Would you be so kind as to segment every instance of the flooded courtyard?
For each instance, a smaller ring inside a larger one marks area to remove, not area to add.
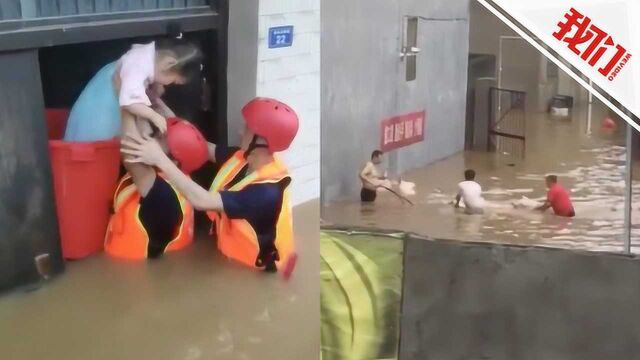
[[[476,151],[460,153],[425,167],[402,174],[403,179],[415,183],[417,193],[412,199],[416,206],[404,204],[388,192],[379,193],[378,199],[374,205],[361,205],[357,198],[336,202],[322,208],[323,221],[334,224],[373,227],[413,232],[435,238],[485,242],[494,242],[600,251],[619,252],[623,250],[624,236],[625,149],[625,123],[620,123],[617,130],[609,132],[601,131],[599,122],[607,115],[603,108],[599,107],[594,110],[592,134],[588,134],[584,111],[578,111],[569,119],[553,118],[544,113],[528,114],[526,133],[527,138],[525,158],[516,158],[509,155]],[[544,178],[548,174],[558,175],[560,183],[570,191],[577,217],[571,219],[556,217],[550,211],[543,213],[532,210],[531,206],[544,200],[546,193]],[[463,171],[470,168],[477,172],[476,180],[482,187],[487,206],[483,215],[465,215],[463,209],[455,209],[452,204],[457,191],[457,184],[463,180]],[[632,251],[640,252],[640,227],[632,229]],[[640,182],[634,181],[634,203],[639,204]],[[633,224],[640,224],[640,210],[636,205],[632,214]],[[516,208],[513,203],[530,205],[524,208]]]

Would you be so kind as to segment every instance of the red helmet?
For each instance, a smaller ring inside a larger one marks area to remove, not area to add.
[[[277,100],[268,98],[255,98],[248,103],[243,107],[242,111],[248,130],[267,141],[268,149],[272,152],[279,152],[288,149],[297,134],[299,126],[298,116],[289,106]]]
[[[197,128],[187,121],[176,118],[169,118],[167,121],[167,131],[166,135],[167,143],[171,157],[179,163],[179,166],[184,173],[189,174],[202,166],[208,159],[208,148],[207,143],[203,136]]]

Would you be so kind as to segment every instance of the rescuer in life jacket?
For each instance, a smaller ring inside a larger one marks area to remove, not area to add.
[[[193,208],[166,176],[152,167],[141,163],[125,163],[127,173],[121,180],[115,193],[113,207],[113,214],[110,220],[105,240],[105,252],[111,256],[130,259],[158,258],[166,252],[181,249],[192,243],[194,221]],[[166,137],[161,137],[162,153],[167,152],[173,163],[187,176],[193,171],[201,167],[208,159],[208,145],[201,133],[189,122],[170,117],[167,121]],[[141,133],[151,134],[151,127],[145,122],[138,122]]]
[[[196,209],[206,211],[214,223],[218,249],[226,256],[248,266],[262,269],[268,272],[275,272],[281,269],[285,275],[295,262],[292,222],[288,187],[291,181],[287,168],[273,153],[287,150],[298,132],[299,122],[296,113],[284,103],[268,98],[255,98],[242,108],[245,125],[240,148],[218,147],[209,143],[209,159],[221,166],[208,192],[180,171],[163,152],[158,142],[149,137],[132,136],[123,140],[123,153],[134,157],[126,161],[156,166]]]

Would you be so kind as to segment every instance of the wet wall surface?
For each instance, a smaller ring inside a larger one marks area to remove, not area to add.
[[[54,359],[77,360],[145,359],[190,360],[317,359],[320,351],[320,326],[318,202],[310,202],[294,209],[295,234],[300,257],[291,279],[286,283],[280,276],[257,272],[229,261],[218,253],[210,237],[205,236],[185,250],[169,254],[157,261],[139,262],[120,261],[100,255],[80,261],[68,263],[66,272],[34,292],[13,292],[0,297],[0,347],[3,359]]]
[[[44,121],[44,108],[38,63],[37,51],[23,51],[3,54],[0,60],[0,129],[0,291],[33,283],[40,278],[34,258],[48,253],[48,263],[43,273],[55,274],[62,271],[63,267],[58,233],[58,228]]]
[[[405,263],[400,360],[446,359],[521,360],[558,359],[567,360],[636,359],[640,346],[640,259],[613,255],[499,245],[408,239],[405,250]]]
[[[357,195],[360,189],[353,181],[373,150],[380,147],[380,125],[383,119],[415,111],[426,110],[425,141],[397,152],[390,161],[391,172],[400,171],[422,166],[462,150],[464,139],[468,46],[468,0],[403,0],[399,1],[369,0],[322,0],[322,94],[322,201],[332,201],[341,197]],[[404,27],[403,16],[419,16],[417,46],[422,50],[417,56],[417,79],[412,81],[406,81],[406,61],[401,60],[399,54]]]

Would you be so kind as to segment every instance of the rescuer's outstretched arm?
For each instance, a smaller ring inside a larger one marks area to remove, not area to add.
[[[141,137],[134,135],[127,138],[122,141],[122,153],[131,156],[125,161],[131,163],[143,163],[152,166],[156,166],[165,176],[192,205],[196,210],[219,211],[224,211],[222,200],[219,193],[210,193],[192,180],[179,169],[166,155],[156,140],[148,137]]]
[[[182,172],[168,157],[164,156],[164,159],[160,160],[156,165],[160,170],[178,190],[192,205],[196,210],[207,211],[224,211],[222,200],[220,194],[216,192],[212,193],[203,188]]]

